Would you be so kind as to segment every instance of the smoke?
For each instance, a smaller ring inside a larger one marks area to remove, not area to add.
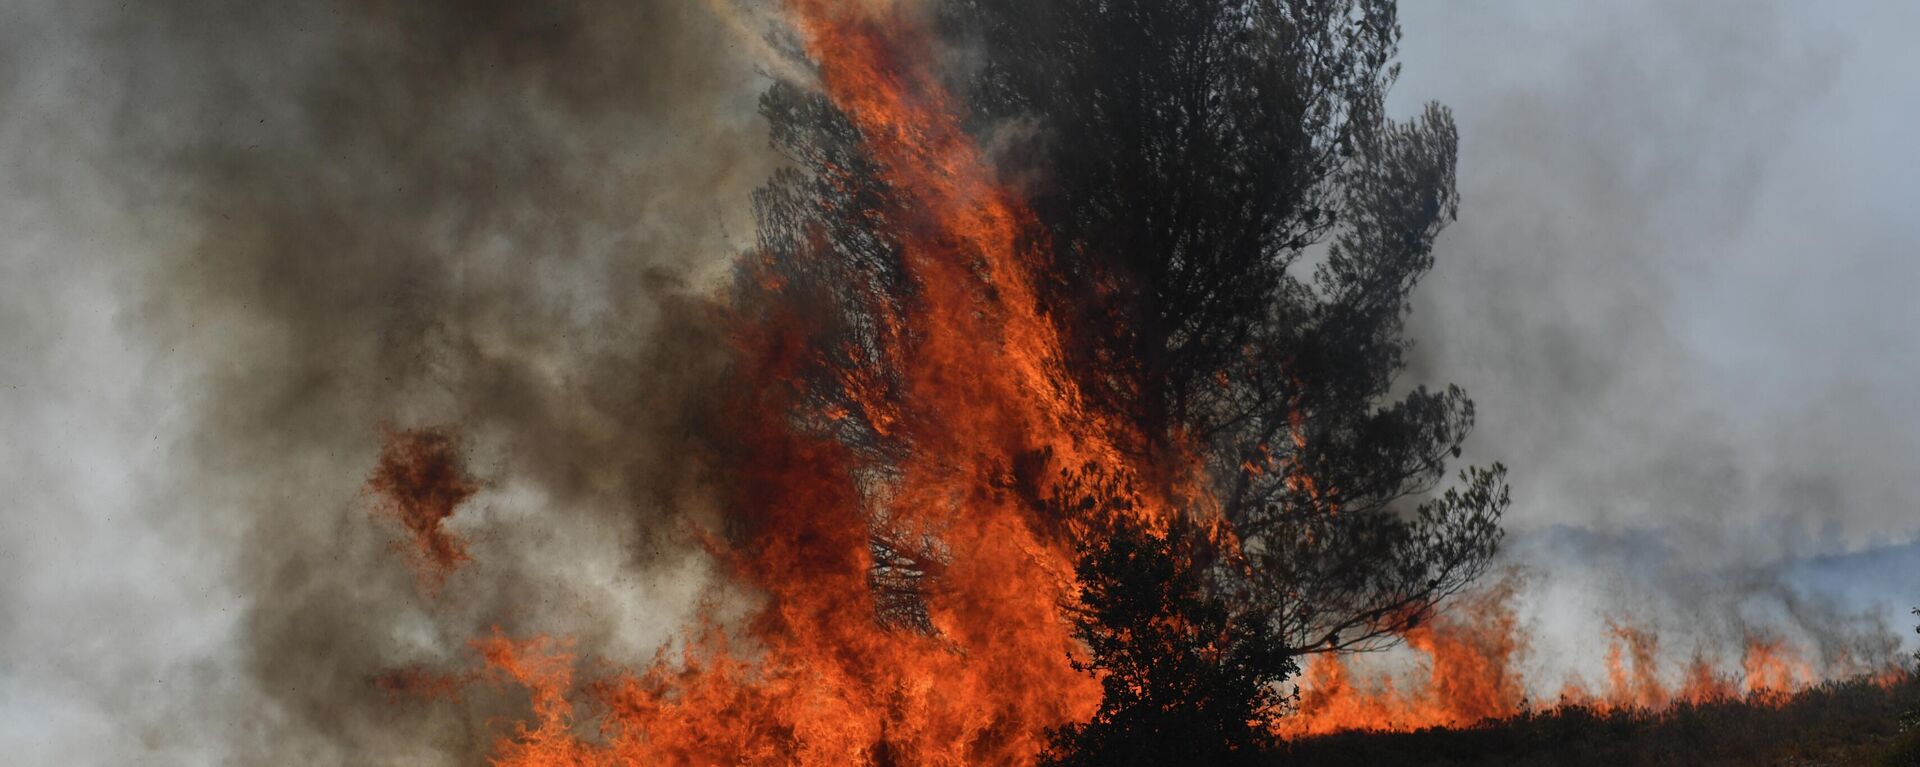
[[[28,762],[327,764],[472,762],[489,745],[485,719],[512,713],[518,702],[392,705],[370,679],[387,668],[463,665],[466,641],[493,626],[566,633],[593,656],[641,662],[678,630],[697,599],[716,598],[700,550],[681,541],[678,519],[703,509],[697,425],[722,360],[702,298],[733,253],[752,240],[747,194],[775,165],[753,106],[762,86],[752,8],[673,3],[252,3],[212,1],[158,4],[52,3],[9,7],[6,142],[10,229],[5,315],[7,462],[26,479],[8,535],[1,639],[11,660],[0,671],[1,741]],[[393,548],[404,533],[360,487],[376,463],[382,428],[460,427],[466,467],[482,486],[446,522],[481,564],[452,573],[436,596],[421,587]]]
[[[1575,7],[1507,3],[1409,4],[1403,9],[1405,74],[1394,95],[1401,105],[1436,99],[1452,106],[1461,123],[1461,215],[1436,245],[1436,269],[1415,296],[1416,379],[1461,382],[1482,406],[1471,452],[1511,464],[1516,483],[1508,560],[1528,570],[1537,656],[1589,671],[1606,651],[1608,618],[1660,631],[1673,670],[1697,644],[1737,648],[1742,630],[1773,630],[1811,649],[1844,646],[1886,654],[1920,591],[1920,572],[1856,572],[1850,582],[1808,580],[1795,562],[1818,555],[1834,557],[1913,538],[1913,494],[1905,476],[1920,439],[1909,427],[1914,313],[1885,284],[1913,285],[1913,226],[1872,199],[1912,197],[1867,167],[1904,153],[1905,140],[1868,129],[1872,120],[1909,121],[1915,105],[1874,86],[1876,73],[1904,59],[1888,16],[1911,14],[1884,3],[1831,15],[1796,3],[1636,3]]]

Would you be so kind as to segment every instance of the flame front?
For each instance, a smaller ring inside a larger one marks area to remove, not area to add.
[[[1861,677],[1889,689],[1908,680],[1908,673],[1897,664],[1875,669],[1840,656],[1818,671],[1806,652],[1780,638],[1757,633],[1746,635],[1738,664],[1728,664],[1697,651],[1673,684],[1661,671],[1658,634],[1651,629],[1610,621],[1605,686],[1596,691],[1577,678],[1564,682],[1553,699],[1531,701],[1521,662],[1530,647],[1512,606],[1516,584],[1508,579],[1464,602],[1438,620],[1410,631],[1403,639],[1422,661],[1425,673],[1409,681],[1391,676],[1363,680],[1346,659],[1331,655],[1316,656],[1307,663],[1298,712],[1280,720],[1279,734],[1290,738],[1353,730],[1402,732],[1441,727],[1463,727],[1490,720],[1506,719],[1534,711],[1578,706],[1599,713],[1639,711],[1657,714],[1678,706],[1741,700],[1753,705],[1785,705],[1793,694],[1828,680]]]
[[[1072,526],[1046,519],[1014,488],[1020,461],[1043,496],[1062,471],[1088,466],[1122,467],[1120,421],[1089,410],[1063,367],[1057,328],[1039,309],[1028,242],[1035,220],[1012,193],[993,179],[980,152],[962,131],[940,84],[914,64],[915,27],[899,11],[798,0],[789,9],[819,69],[819,86],[850,119],[901,201],[870,213],[912,222],[904,256],[916,299],[903,311],[874,305],[899,390],[892,398],[856,375],[839,382],[867,421],[912,445],[879,479],[849,448],[794,423],[804,409],[795,375],[806,359],[803,315],[772,310],[772,316],[730,317],[741,383],[725,427],[741,449],[730,461],[729,511],[743,530],[708,544],[732,576],[763,600],[738,638],[709,627],[678,657],[661,659],[650,669],[576,685],[570,656],[552,640],[494,637],[475,643],[491,670],[532,691],[536,719],[495,744],[498,764],[984,764],[1031,762],[1050,727],[1086,718],[1099,697],[1096,680],[1071,668],[1073,639],[1060,607],[1074,597]],[[880,519],[895,539],[927,542],[920,565],[940,567],[936,586],[922,593],[926,624],[920,631],[889,627],[877,619],[870,537]],[[777,295],[785,286],[765,269],[755,284]],[[1165,514],[1170,503],[1148,503],[1139,515]],[[847,412],[811,413],[831,422]]]
[[[727,575],[758,601],[736,630],[705,617],[681,650],[640,670],[582,673],[564,639],[492,635],[472,643],[487,672],[449,677],[405,671],[379,681],[391,690],[434,695],[487,678],[529,691],[534,717],[493,744],[500,765],[731,764],[1015,764],[1032,762],[1051,728],[1088,718],[1100,698],[1099,682],[1069,662],[1077,646],[1061,607],[1073,601],[1076,519],[1050,517],[1035,500],[1058,496],[1060,477],[1088,467],[1116,476],[1145,477],[1141,503],[1123,506],[1153,527],[1208,506],[1195,462],[1173,449],[1145,466],[1130,422],[1092,407],[1065,368],[1060,329],[1038,299],[1038,223],[1016,193],[996,179],[939,81],[917,63],[929,41],[899,6],[791,0],[787,9],[817,70],[817,86],[858,132],[862,151],[896,195],[859,214],[886,219],[907,234],[900,244],[911,302],[868,296],[874,348],[892,379],[837,369],[840,402],[826,406],[807,398],[804,377],[819,353],[809,338],[811,316],[765,252],[742,266],[742,282],[764,299],[720,311],[732,344],[735,390],[722,393],[726,531],[702,536]],[[1299,711],[1281,720],[1279,734],[1291,737],[1345,730],[1457,726],[1527,711],[1528,689],[1515,664],[1527,649],[1503,585],[1463,612],[1408,630],[1402,639],[1429,661],[1425,679],[1401,689],[1390,682],[1363,684],[1338,656],[1317,656],[1307,665]],[[1780,694],[1816,678],[1783,642],[1751,642],[1737,684],[1699,658],[1676,687],[1657,674],[1653,634],[1616,625],[1605,693],[1569,686],[1562,700],[1606,707],[1656,707],[1747,693]],[[466,555],[439,527],[452,505],[400,514],[429,558],[448,570]],[[879,465],[821,427],[855,418],[908,447]],[[914,570],[914,625],[892,625],[876,572]],[[1271,460],[1249,472],[1278,470],[1329,514],[1340,513],[1337,488],[1322,489],[1303,466]],[[876,531],[903,549],[876,562]],[[1297,413],[1289,438],[1303,446]]]

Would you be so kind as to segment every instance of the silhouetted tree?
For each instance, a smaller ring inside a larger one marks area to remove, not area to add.
[[[1472,426],[1474,407],[1461,390],[1414,388],[1392,399],[1408,344],[1402,337],[1411,289],[1432,265],[1432,240],[1455,213],[1456,132],[1448,111],[1435,105],[1405,124],[1381,116],[1399,33],[1394,2],[1383,0],[955,0],[942,5],[948,33],[967,53],[960,80],[980,133],[1000,148],[1006,177],[1022,181],[1050,239],[1049,295],[1084,390],[1141,424],[1149,466],[1163,453],[1199,452],[1209,462],[1220,507],[1246,540],[1250,565],[1215,587],[1236,600],[1271,604],[1288,644],[1300,652],[1374,647],[1428,616],[1436,603],[1482,573],[1500,538],[1498,519],[1507,502],[1503,466],[1468,470],[1458,488],[1431,499]]]
[[[1042,763],[1061,767],[1194,764],[1221,765],[1252,764],[1271,742],[1270,727],[1284,701],[1277,684],[1296,669],[1291,656],[1261,609],[1241,610],[1208,592],[1197,562],[1208,560],[1204,540],[1193,526],[1181,520],[1164,533],[1148,530],[1131,515],[1106,515],[1100,534],[1092,536],[1075,570],[1083,591],[1073,613],[1077,636],[1086,644],[1088,657],[1074,661],[1077,668],[1100,674],[1103,693],[1100,708],[1091,721],[1057,729]]]
[[[1904,713],[1900,721],[1902,731],[1920,731],[1920,706],[1910,709]],[[1914,655],[1916,664],[1913,670],[1914,675],[1920,675],[1920,650],[1917,650]],[[1916,748],[1914,761],[1920,762],[1920,748]],[[1920,608],[1915,608],[1912,612],[1916,617],[1920,617]],[[1916,625],[1915,632],[1920,635],[1920,625]],[[1920,743],[1914,743],[1915,746],[1920,747]]]
[[[1464,392],[1403,385],[1409,293],[1431,267],[1433,239],[1455,215],[1457,132],[1446,109],[1432,105],[1406,123],[1383,116],[1399,33],[1392,0],[941,0],[932,6],[940,45],[930,50],[977,140],[1038,216],[1043,298],[1081,388],[1099,407],[1133,421],[1143,440],[1126,447],[1145,476],[1195,458],[1205,463],[1218,509],[1242,541],[1233,559],[1190,563],[1206,597],[1236,616],[1259,616],[1291,653],[1365,649],[1389,642],[1483,572],[1500,539],[1499,517],[1508,503],[1503,467],[1469,468],[1443,487],[1475,416]],[[825,95],[783,80],[761,100],[777,148],[794,161],[754,197],[763,259],[736,287],[747,312],[767,283],[780,286],[779,308],[815,318],[796,365],[808,401],[799,417],[870,457],[879,472],[908,447],[868,412],[898,388],[886,315],[903,315],[919,290],[902,265],[903,220],[871,212],[910,209],[865,152],[859,132]],[[938,572],[938,543],[906,539],[875,524],[876,586],[886,621],[924,628],[916,594]],[[869,397],[847,397],[847,382],[858,382]]]

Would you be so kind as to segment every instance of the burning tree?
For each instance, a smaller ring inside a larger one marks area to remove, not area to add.
[[[1048,239],[1047,301],[1063,325],[1081,388],[1139,425],[1149,463],[1197,451],[1207,463],[1213,498],[1245,544],[1246,565],[1218,585],[1243,605],[1273,604],[1289,645],[1298,652],[1374,647],[1426,618],[1438,601],[1480,575],[1499,538],[1498,517],[1507,502],[1501,466],[1467,471],[1463,487],[1407,510],[1403,506],[1434,489],[1473,424],[1473,405],[1457,387],[1436,393],[1420,387],[1388,403],[1408,346],[1402,335],[1410,290],[1431,266],[1432,239],[1455,214],[1456,132],[1447,110],[1434,104],[1408,124],[1381,116],[1398,36],[1394,3],[1364,0],[1153,2],[967,0],[946,5],[948,28],[979,52],[966,78],[977,131],[1016,126],[1001,155],[1007,174],[1024,179]]]
[[[1387,398],[1403,365],[1407,293],[1430,266],[1432,239],[1453,213],[1454,128],[1439,107],[1404,125],[1381,116],[1397,32],[1392,3],[1369,0],[950,0],[892,5],[789,0],[795,77],[779,79],[761,99],[775,146],[792,161],[753,196],[759,239],[715,311],[731,344],[731,372],[700,416],[724,526],[701,539],[727,576],[758,600],[732,637],[714,633],[679,660],[589,686],[595,707],[574,707],[567,664],[530,643],[485,644],[493,669],[534,689],[538,722],[497,745],[499,764],[708,763],[1025,764],[1048,747],[1061,763],[1156,758],[1183,741],[1235,759],[1260,747],[1298,653],[1370,647],[1416,624],[1486,566],[1507,497],[1497,465],[1428,500],[1472,423],[1472,404],[1456,389]],[[575,711],[600,711],[596,739],[581,739]]]
[[[1405,364],[1408,294],[1432,264],[1433,237],[1454,216],[1456,133],[1448,112],[1436,104],[1405,124],[1381,114],[1398,34],[1393,3],[1366,0],[1240,1],[955,0],[936,4],[939,35],[919,41],[947,55],[939,76],[973,141],[995,149],[988,160],[1031,209],[1036,298],[1088,408],[1126,424],[1116,446],[1132,470],[1190,506],[1210,506],[1230,526],[1237,548],[1206,557],[1210,590],[1243,610],[1266,610],[1294,653],[1377,647],[1427,618],[1438,602],[1481,574],[1499,539],[1498,516],[1508,501],[1501,466],[1468,469],[1457,486],[1431,498],[1473,424],[1473,403],[1456,387],[1389,397]],[[903,198],[854,120],[830,96],[797,83],[779,83],[763,100],[777,145],[797,162],[756,197],[766,259],[749,287],[776,276],[784,294],[825,318],[808,342],[822,352],[805,388],[825,428],[864,453],[878,473],[912,447],[910,435],[889,425],[898,408],[900,349],[916,340],[895,321],[922,292],[902,260],[920,235],[909,218],[885,214]],[[888,621],[922,624],[913,594],[941,557],[937,543],[889,531],[883,514],[872,538]],[[1012,484],[1041,504],[1062,468],[1047,455],[1024,455],[1007,469]]]

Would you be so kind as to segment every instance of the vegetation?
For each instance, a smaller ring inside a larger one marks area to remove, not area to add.
[[[1434,390],[1403,383],[1410,292],[1433,265],[1433,240],[1456,215],[1456,127],[1438,104],[1401,123],[1383,115],[1399,33],[1392,0],[935,0],[934,61],[975,139],[1032,210],[1040,297],[1081,391],[1100,412],[1126,421],[1140,442],[1120,446],[1146,482],[1163,482],[1192,455],[1204,462],[1212,498],[1239,545],[1227,548],[1187,519],[1153,531],[1110,511],[1134,502],[1125,487],[1081,476],[1044,489],[1015,461],[1008,487],[1082,531],[1074,625],[1086,651],[1075,667],[1099,675],[1104,693],[1093,719],[1053,731],[1047,765],[1251,764],[1269,760],[1306,765],[1585,765],[1920,764],[1920,728],[1899,728],[1920,684],[1829,683],[1780,702],[1719,701],[1658,712],[1562,708],[1458,730],[1392,734],[1352,733],[1278,744],[1265,733],[1284,702],[1276,692],[1304,653],[1368,650],[1390,643],[1483,573],[1499,542],[1508,493],[1500,464],[1448,473],[1474,423],[1474,404],[1456,387]],[[778,82],[762,99],[776,146],[794,161],[755,195],[764,262],[742,288],[778,283],[800,313],[828,318],[807,341],[802,396],[811,411],[837,414],[823,427],[882,474],[912,446],[872,416],[900,375],[888,367],[913,336],[884,332],[923,291],[903,264],[911,223],[880,214],[900,201],[851,120],[825,95],[800,83]],[[931,631],[916,595],[939,577],[938,541],[898,541],[878,527],[871,533],[882,621],[907,630]]]
[[[1920,704],[1908,709],[1900,718],[1899,725],[1900,734],[1882,756],[1879,763],[1885,767],[1920,767]],[[1920,651],[1916,651],[1916,675],[1920,675]],[[1920,618],[1920,607],[1913,611],[1916,616]],[[1920,634],[1920,626],[1916,626],[1915,632]]]
[[[1387,119],[1382,108],[1400,32],[1392,0],[944,0],[932,4],[940,76],[970,130],[1034,214],[1040,297],[1083,395],[1101,412],[1128,423],[1139,443],[1120,446],[1141,481],[1168,484],[1197,457],[1239,544],[1224,552],[1180,524],[1163,536],[1086,519],[1078,626],[1107,694],[1094,722],[1060,732],[1052,759],[1061,764],[1163,763],[1242,754],[1299,653],[1364,650],[1388,644],[1483,572],[1501,537],[1498,521],[1508,502],[1503,467],[1470,468],[1440,491],[1473,423],[1474,406],[1461,390],[1403,386],[1409,293],[1430,268],[1434,236],[1455,216],[1457,135],[1449,112],[1434,104],[1406,123]],[[852,120],[826,95],[801,83],[779,81],[762,98],[775,146],[794,161],[755,194],[762,258],[739,290],[777,283],[790,311],[817,318],[799,374],[806,412],[837,414],[822,427],[882,475],[913,447],[884,423],[901,376],[890,366],[913,336],[888,332],[924,292],[904,263],[913,222],[884,214],[902,201]],[[939,542],[902,540],[877,522],[871,536],[882,622],[921,632],[930,628],[917,596],[939,577]],[[1055,488],[1020,479],[1013,488],[1038,507],[1062,505]],[[1191,752],[1201,741],[1232,752]],[[1112,497],[1073,508],[1108,508]]]
[[[1074,619],[1079,637],[1086,643],[1090,659],[1075,662],[1078,669],[1100,673],[1103,687],[1102,705],[1091,721],[1054,731],[1052,747],[1042,762],[1050,767],[1116,767],[1178,764],[1255,765],[1272,741],[1271,724],[1284,702],[1277,683],[1294,671],[1293,660],[1264,614],[1230,610],[1223,600],[1205,593],[1198,571],[1189,565],[1196,557],[1197,531],[1190,525],[1176,524],[1165,534],[1149,531],[1127,517],[1116,517],[1103,535],[1096,537],[1076,569],[1084,590]]]
[[[1866,680],[1825,684],[1801,693],[1780,705],[1756,705],[1736,700],[1681,706],[1665,712],[1627,711],[1603,714],[1582,707],[1549,711],[1457,730],[1435,730],[1401,734],[1352,732],[1294,742],[1275,753],[1270,763],[1319,767],[1374,765],[1410,765],[1448,767],[1522,765],[1549,767],[1624,767],[1678,765],[1749,767],[1756,765],[1918,765],[1915,730],[1899,731],[1899,712],[1920,702],[1920,679],[1911,677],[1889,689]]]
[[[1560,708],[1461,729],[1397,733],[1351,732],[1285,743],[1270,756],[1269,763],[1318,767],[1389,764],[1434,767],[1497,767],[1509,764],[1548,767],[1629,767],[1679,764],[1730,767],[1754,765],[1877,765],[1881,767],[1920,767],[1920,667],[1891,684],[1863,678],[1820,685],[1783,700],[1728,700],[1680,705],[1665,711],[1630,710],[1602,712],[1580,707]]]
[[[1046,293],[1084,392],[1140,426],[1142,465],[1152,467],[1161,450],[1198,447],[1210,469],[1215,498],[1244,541],[1249,567],[1216,572],[1214,592],[1269,614],[1294,653],[1375,648],[1428,617],[1435,604],[1479,576],[1501,537],[1497,521],[1507,502],[1502,466],[1464,472],[1460,490],[1427,502],[1473,424],[1473,403],[1458,389],[1400,388],[1408,294],[1432,265],[1432,240],[1455,213],[1456,132],[1449,112],[1435,104],[1407,123],[1386,119],[1381,108],[1399,36],[1395,3],[1387,0],[955,0],[940,5],[946,35],[968,53],[955,77],[984,144],[999,147],[1005,176],[1020,181],[1045,229]]]

